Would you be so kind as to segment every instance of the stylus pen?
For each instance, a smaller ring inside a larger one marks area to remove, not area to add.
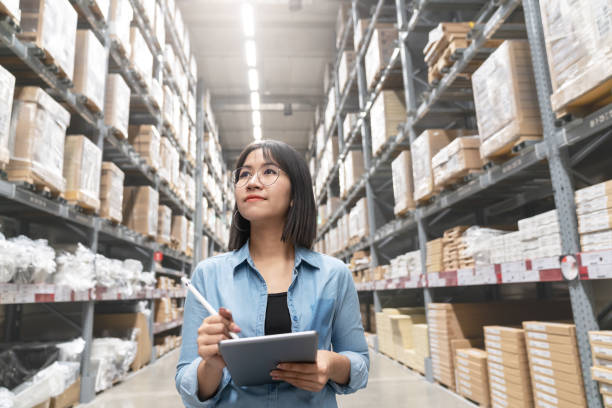
[[[206,309],[211,315],[217,315],[219,314],[210,304],[198,291],[192,284],[190,280],[183,276],[181,279],[182,282],[187,288]],[[230,332],[231,339],[237,339],[239,338],[236,333]]]

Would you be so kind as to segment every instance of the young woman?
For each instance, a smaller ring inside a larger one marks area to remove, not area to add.
[[[349,268],[337,259],[311,251],[316,232],[316,212],[311,179],[305,160],[295,149],[282,142],[268,140],[248,145],[240,156],[233,174],[236,206],[231,228],[229,248],[234,251],[205,260],[198,265],[193,275],[193,284],[221,314],[210,316],[190,293],[186,299],[181,353],[176,375],[176,385],[186,407],[337,407],[335,394],[351,393],[367,386],[369,355],[361,321],[358,299]],[[229,338],[230,331],[245,337],[304,331],[316,330],[318,334],[318,352],[315,364],[281,364],[271,374],[271,380],[279,381],[265,386],[241,387],[234,384],[218,349],[218,342]]]

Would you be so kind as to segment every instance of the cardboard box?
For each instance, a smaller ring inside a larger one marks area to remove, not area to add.
[[[370,112],[371,133],[372,143],[372,152],[375,156],[379,154],[387,141],[396,137],[398,133],[398,128],[406,122],[406,112],[403,92],[390,90],[382,90],[372,105]]]
[[[532,382],[535,393],[542,392],[560,399],[566,401],[576,404],[580,406],[586,406],[586,399],[583,392],[577,393],[569,392],[561,388],[552,386],[542,383],[538,381],[534,378]]]
[[[532,365],[537,365],[543,367],[570,374],[576,373],[577,370],[580,370],[580,366],[574,361],[570,361],[567,363],[565,363],[538,356],[533,355],[530,350],[528,350],[530,363]]]
[[[549,367],[544,365],[540,365],[539,362],[535,362],[531,361],[530,364],[530,369],[532,377],[535,377],[535,375],[540,374],[545,376],[554,378],[556,380],[562,381],[565,383],[579,384],[581,385],[583,381],[582,378],[582,374],[581,370],[577,371],[575,370],[569,373],[565,371],[560,370],[555,367]]]
[[[66,187],[65,196],[66,200],[97,213],[100,207],[100,184],[102,153],[98,147],[86,137],[82,135],[70,135],[65,138],[64,156],[63,173],[66,180]]]
[[[100,180],[100,209],[99,213],[100,217],[111,220],[112,222],[121,223],[123,218],[122,214],[123,210],[123,192],[124,174],[113,162],[103,162]]]
[[[366,82],[369,89],[373,89],[382,72],[390,62],[398,37],[398,30],[395,28],[376,28],[373,32],[364,60]]]
[[[136,356],[130,367],[133,371],[137,371],[149,362],[152,354],[152,346],[151,339],[149,335],[149,326],[148,317],[142,313],[118,313],[114,314],[95,314],[94,321],[94,336],[104,336],[104,332],[116,330],[138,329],[137,344],[137,349]]]
[[[479,133],[481,140],[480,154],[483,159],[504,155],[510,152],[515,143],[521,140],[536,140],[541,139],[542,129],[528,41],[523,40],[507,40],[474,72],[472,79],[473,93]]]
[[[495,349],[495,350],[507,352],[515,354],[526,354],[525,343],[515,343],[506,341],[498,342],[490,339],[491,335],[484,338],[487,349]]]
[[[159,3],[155,4],[155,13],[153,27],[154,34],[153,38],[160,50],[163,52],[165,48],[165,41],[166,37],[165,26],[165,21],[164,12]],[[197,73],[192,75],[194,78],[197,77]]]
[[[77,30],[74,72],[74,91],[86,97],[88,108],[96,112],[100,111],[104,108],[106,74],[107,68],[107,61],[104,47],[98,40],[93,31],[80,29]]]
[[[117,43],[122,54],[127,57],[131,55],[130,30],[130,24],[133,18],[133,9],[131,5],[131,2],[122,0],[111,0],[110,6],[108,27],[110,38]]]
[[[539,390],[534,390],[535,400],[537,407],[546,407],[569,408],[586,408],[586,404],[577,404],[573,402],[566,401]]]
[[[116,73],[114,74],[108,74],[106,82],[106,89],[104,111],[104,121],[105,125],[112,127],[116,135],[123,139],[128,138],[128,132],[131,91],[121,74]]]
[[[582,394],[584,391],[584,387],[582,382],[574,382],[576,381],[569,382],[561,380],[556,377],[551,377],[543,374],[537,373],[532,373],[531,377],[532,377],[534,383],[537,382],[558,389],[563,390],[577,394]]]
[[[575,191],[575,200],[578,208],[585,206],[590,203],[599,199],[606,197],[612,196],[612,179],[604,182]],[[587,212],[592,212],[598,210],[602,210],[610,207],[608,205],[598,206],[599,207],[592,208]],[[605,200],[603,204],[608,204],[609,200]]]
[[[187,217],[180,215],[172,216],[171,240],[177,250],[185,254],[187,247],[187,233],[188,229],[187,222]]]
[[[0,168],[3,169],[7,166],[10,160],[9,140],[10,136],[10,126],[13,103],[13,98],[15,87],[15,77],[11,73],[1,66],[0,67],[0,148]]]
[[[360,180],[364,173],[364,166],[363,155],[360,150],[353,150],[348,152],[344,161],[344,164],[340,166],[340,188],[341,196],[345,197],[353,186]]]
[[[577,345],[575,336],[558,335],[541,332],[526,331],[525,336],[527,341],[531,340],[544,341],[550,344],[554,344]]]
[[[527,343],[528,348],[537,349],[549,351],[562,358],[565,356],[565,358],[569,358],[578,357],[578,351],[576,345],[572,344],[561,344],[551,343],[544,341],[529,339]]]
[[[21,33],[18,34],[18,38],[33,42],[47,53],[46,58],[60,69],[60,74],[72,80],[74,71],[77,23],[78,15],[69,0],[20,0],[20,6],[22,15],[21,22]]]
[[[151,187],[147,186],[132,186],[128,187],[124,187],[123,214],[123,223],[129,228],[148,237],[155,239],[157,234],[159,198],[158,192]]]
[[[349,50],[345,50],[342,55],[338,69],[338,77],[340,88],[340,94],[342,95],[346,90],[347,85],[349,78],[351,72],[354,67],[356,55],[355,51]],[[358,81],[354,80],[352,85],[354,88]]]
[[[161,164],[161,156],[160,158],[161,149],[160,145],[161,139],[158,129],[153,125],[133,125],[129,127],[129,141],[135,150],[145,161],[149,166],[155,170],[160,170]],[[164,154],[169,154],[165,149]]]
[[[361,198],[363,199],[358,200],[354,207],[350,211],[349,215],[350,231],[350,239],[358,240],[369,235],[369,222],[367,212],[367,207],[366,198]]]
[[[572,337],[574,340],[576,336],[575,326],[576,325],[572,324],[549,322],[527,321],[523,323],[523,328],[528,332],[540,332],[554,335],[559,336],[567,336]]]
[[[591,374],[593,379],[600,382],[608,385],[612,385],[612,369],[610,369],[599,367],[591,367]]]
[[[131,51],[129,60],[130,64],[130,68],[134,70],[136,74],[140,78],[147,89],[150,88],[150,84],[152,79],[153,67],[153,57],[138,27],[132,26],[130,29],[130,39]]]
[[[170,208],[164,205],[160,205],[158,211],[158,219],[157,242],[165,245],[170,245],[171,243],[172,212]]]
[[[404,214],[408,211],[416,209],[416,205],[413,198],[414,193],[414,189],[411,154],[409,150],[403,150],[392,163],[393,189],[395,201],[394,210],[395,215]]]
[[[81,381],[79,377],[77,380],[59,395],[51,398],[50,403],[50,408],[67,408],[72,407],[78,404],[80,395]]]
[[[491,348],[492,349],[488,349],[489,353],[489,360],[502,365],[516,369],[520,369],[526,366],[528,361],[527,356],[528,355],[512,353]]]
[[[528,346],[528,355],[558,362],[570,364],[580,365],[580,361],[577,350],[573,353],[570,354],[562,353],[548,349],[549,350]]]
[[[362,41],[371,23],[371,19],[367,18],[363,18],[357,20],[356,26],[353,33],[354,37],[354,41],[353,43],[355,51],[358,51],[362,44]],[[395,27],[395,23],[376,22],[373,28],[375,29],[391,29]]]
[[[530,408],[534,406],[533,398],[524,401],[513,398],[505,394],[500,391],[492,389],[491,392],[491,397],[492,407],[497,408]]]
[[[467,136],[456,138],[434,155],[431,164],[433,169],[434,183],[436,187],[442,187],[457,181],[471,173],[480,171],[483,165],[479,152],[480,140],[477,136]]]
[[[9,181],[22,181],[41,186],[45,186],[55,192],[60,193],[65,192],[65,180],[63,176],[64,148],[66,129],[70,120],[70,114],[58,103],[40,88],[36,87],[24,87],[16,91],[16,100],[13,107],[13,118],[16,122],[15,134],[11,134],[9,145],[11,149],[11,157],[7,171]]]

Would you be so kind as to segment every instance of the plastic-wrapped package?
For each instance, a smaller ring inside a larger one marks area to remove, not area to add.
[[[3,234],[0,233],[0,283],[7,283],[11,281],[16,272],[16,261],[14,255],[13,242],[7,241]]]
[[[102,153],[98,147],[86,137],[82,135],[71,135],[66,137],[65,143],[63,172],[66,180],[66,185],[65,198],[70,202],[74,202],[79,205],[97,212],[100,206],[100,202],[99,195]]]
[[[75,49],[78,14],[68,0],[20,0],[20,6],[22,14],[21,25],[22,30],[18,37],[27,41],[31,41],[48,53],[55,64],[69,79],[73,79]]]
[[[9,163],[10,157],[9,145],[10,127],[14,91],[15,87],[15,76],[1,66],[0,67],[0,149],[0,167],[3,168]]]
[[[8,240],[13,243],[16,270],[12,282],[25,284],[34,283],[46,283],[56,271],[55,252],[48,244],[47,240],[42,239],[32,240],[24,236],[20,236]]]
[[[379,75],[385,68],[390,61],[398,38],[398,30],[395,28],[376,28],[373,33],[365,56],[365,67],[367,84],[370,89],[375,85],[375,81]]]
[[[508,153],[516,142],[522,139],[536,140],[542,137],[542,129],[529,46],[527,40],[507,40],[495,51],[488,58],[473,74],[472,83],[479,135],[481,140],[480,152],[482,158],[490,158]]]
[[[140,287],[141,276],[143,272],[143,266],[141,262],[137,260],[133,259],[127,259],[123,261],[123,268],[122,268],[125,273],[125,277],[127,280],[127,290],[129,293],[133,293],[136,287]]]
[[[65,252],[57,256],[57,272],[54,277],[54,284],[68,287],[76,291],[88,290],[95,286],[95,273],[94,266],[95,254],[79,243],[74,254]]]
[[[467,136],[457,138],[444,147],[437,153],[433,157],[431,161],[433,169],[434,183],[436,187],[442,187],[451,183],[467,175],[472,172],[481,170],[483,164],[479,153],[480,141],[479,136]]]
[[[155,4],[155,12],[154,31],[155,35],[154,38],[161,51],[164,52],[165,44],[165,36],[166,38],[165,29],[165,19],[163,10],[159,4]]]
[[[466,247],[464,253],[465,256],[473,257],[476,266],[489,265],[493,263],[491,259],[491,240],[507,233],[507,231],[493,229],[476,226],[472,226],[465,231],[462,236],[462,240]]]
[[[123,223],[131,229],[151,238],[155,238],[157,234],[159,195],[157,191],[149,186],[131,186],[129,187],[124,187],[123,214]]]
[[[15,400],[15,396],[11,391],[6,388],[2,387],[0,387],[0,408],[14,408]]]
[[[195,208],[195,182],[194,178],[190,175],[186,173],[185,180],[185,200],[186,204],[189,209],[194,210]]]
[[[55,345],[45,344],[23,344],[6,349],[0,352],[0,386],[5,387],[12,390],[19,385],[33,377],[37,372],[49,366],[58,360],[59,354],[59,350]]]
[[[16,91],[16,100],[14,104],[12,121],[16,122],[16,130],[9,143],[11,154],[11,158],[7,171],[9,181],[25,181],[34,184],[48,186],[52,191],[61,192],[65,191],[65,182],[62,172],[66,129],[70,120],[70,114],[63,107],[40,88],[36,87],[24,87]]]
[[[104,47],[98,40],[93,31],[77,29],[75,58],[74,81],[74,91],[88,98],[88,107],[98,112],[102,110],[104,106],[106,73],[107,61],[105,57]]]
[[[152,125],[133,125],[129,127],[129,141],[139,155],[144,158],[147,164],[157,171],[160,167],[160,142],[161,136],[156,126]]]
[[[156,277],[155,272],[143,272],[140,277],[140,281],[143,286],[147,288],[154,288],[156,284],[157,280]]]
[[[171,183],[172,152],[173,147],[170,141],[167,137],[162,137],[160,144],[160,163],[158,173],[161,179],[167,183]]]
[[[51,365],[36,373],[33,378],[20,385],[13,390],[15,397],[15,406],[21,408],[32,407],[42,403],[53,397],[57,396],[64,392],[67,388],[75,382],[78,377],[80,367],[80,363],[62,362],[56,362]]]
[[[108,219],[116,223],[122,223],[123,192],[124,174],[113,162],[103,162],[102,167],[100,185],[100,216],[103,218]]]
[[[369,225],[367,213],[367,204],[365,198],[361,198],[363,199],[358,200],[354,207],[350,211],[349,219],[350,227],[350,232],[351,234],[350,239],[360,239],[368,236],[369,232]]]
[[[400,153],[397,158],[393,160],[392,165],[393,190],[395,199],[394,212],[396,215],[403,214],[408,211],[415,209],[416,206],[413,199],[414,187],[412,169],[412,161],[410,151],[406,150]]]
[[[172,212],[170,208],[164,205],[160,205],[158,211],[158,221],[157,242],[161,244],[167,245],[171,245],[171,239],[170,237],[171,233],[172,217]]]
[[[179,251],[184,253],[186,251],[187,243],[187,218],[181,215],[177,215],[172,217],[171,239],[173,243]]]
[[[376,155],[380,152],[384,144],[390,139],[395,137],[398,133],[398,127],[404,124],[406,117],[406,113],[404,97],[402,92],[391,90],[383,90],[377,97],[372,106],[370,114],[371,120],[372,153]]]
[[[85,341],[80,337],[71,341],[57,344],[56,346],[59,350],[59,356],[58,361],[65,362],[80,362],[81,358],[85,345]]]
[[[105,125],[112,127],[116,134],[125,139],[128,135],[128,131],[131,90],[123,78],[121,74],[116,73],[112,73],[107,76],[106,84],[105,105],[104,117]]]
[[[114,381],[123,377],[136,357],[137,345],[136,341],[124,340],[117,338],[97,338],[93,340],[91,355],[91,360],[97,368],[95,386],[96,393],[111,387]]]
[[[130,30],[130,37],[131,51],[129,61],[130,59],[130,66],[142,80],[147,88],[149,88],[152,79],[153,69],[153,56],[142,35],[139,28],[134,26]]]
[[[125,56],[131,55],[130,30],[130,26],[133,16],[133,9],[129,0],[111,0],[109,19],[109,34],[112,40],[116,41]]]
[[[192,221],[188,220],[187,223],[187,230],[186,243],[187,253],[189,254],[193,254],[194,246],[194,225]]]
[[[170,147],[170,184],[176,187],[180,185],[180,156],[178,151],[174,146]]]

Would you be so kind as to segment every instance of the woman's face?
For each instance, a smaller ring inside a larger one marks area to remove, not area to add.
[[[240,214],[246,219],[253,222],[278,219],[284,221],[289,208],[291,197],[291,186],[290,179],[284,171],[280,170],[275,162],[265,159],[262,149],[258,149],[249,153],[242,167],[239,177],[248,178],[246,185],[241,187],[235,186],[235,200]],[[277,170],[278,178],[273,184],[267,185],[263,184],[260,178],[267,179],[273,179]]]

